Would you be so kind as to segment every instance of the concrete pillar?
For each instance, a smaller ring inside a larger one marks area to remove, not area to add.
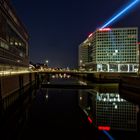
[[[102,64],[100,64],[100,71],[102,71]]]
[[[121,64],[118,64],[118,72],[121,72],[121,68],[120,70]]]
[[[134,72],[134,66],[136,65],[132,64],[132,72]]]
[[[128,64],[128,71],[126,72],[130,72],[130,64]]]
[[[110,66],[111,65],[107,64],[107,69],[108,73],[110,70]]]

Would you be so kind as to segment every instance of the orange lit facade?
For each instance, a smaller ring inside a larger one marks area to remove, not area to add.
[[[28,42],[29,36],[26,30],[21,22],[17,16],[14,10],[9,2],[9,0],[0,0],[0,70],[12,68],[12,69],[21,68],[28,68],[29,64],[29,56],[28,49],[29,45]]]

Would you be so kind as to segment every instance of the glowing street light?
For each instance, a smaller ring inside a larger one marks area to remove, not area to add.
[[[48,66],[49,61],[48,60],[45,61],[47,65]]]
[[[49,61],[47,59],[46,61],[47,65]]]

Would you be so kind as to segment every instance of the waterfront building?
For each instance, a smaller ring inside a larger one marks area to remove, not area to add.
[[[28,42],[29,36],[25,28],[20,20],[16,14],[14,9],[12,7],[9,0],[0,0],[0,71],[8,70],[12,69],[13,70],[18,70],[16,69],[23,70],[28,69],[29,65],[29,54],[28,49],[29,45]]]
[[[87,44],[85,43],[88,42],[88,56],[90,57],[90,61],[85,64],[86,68],[90,68],[96,71],[116,72],[137,72],[138,70],[139,62],[139,58],[138,39],[138,28],[134,27],[130,27],[132,28],[108,28],[98,29],[94,32],[85,40],[88,40],[83,42],[83,46]],[[80,57],[81,55],[79,51]]]
[[[88,62],[88,44],[86,43],[82,43],[81,45],[80,43],[79,50],[79,62],[78,60],[79,64],[78,64],[80,69],[84,68],[86,62],[87,64]]]
[[[79,68],[83,69],[87,68],[86,67],[85,68],[86,64],[91,62],[92,60],[92,58],[90,54],[89,55],[90,50],[90,46],[92,41],[92,37],[91,39],[92,34],[90,34],[88,39],[87,39],[82,43],[79,45],[79,52],[78,50],[79,54],[78,53],[79,57],[78,62]]]

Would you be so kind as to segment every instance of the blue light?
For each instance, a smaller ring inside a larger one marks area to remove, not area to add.
[[[110,139],[108,140],[114,140],[114,139],[107,131],[103,130],[104,134]]]
[[[111,19],[101,27],[101,29],[106,27],[112,23],[118,18],[121,16],[133,7],[139,2],[140,2],[140,0],[136,0],[134,1],[127,5],[128,6],[124,8],[126,9],[124,9],[117,14]]]

